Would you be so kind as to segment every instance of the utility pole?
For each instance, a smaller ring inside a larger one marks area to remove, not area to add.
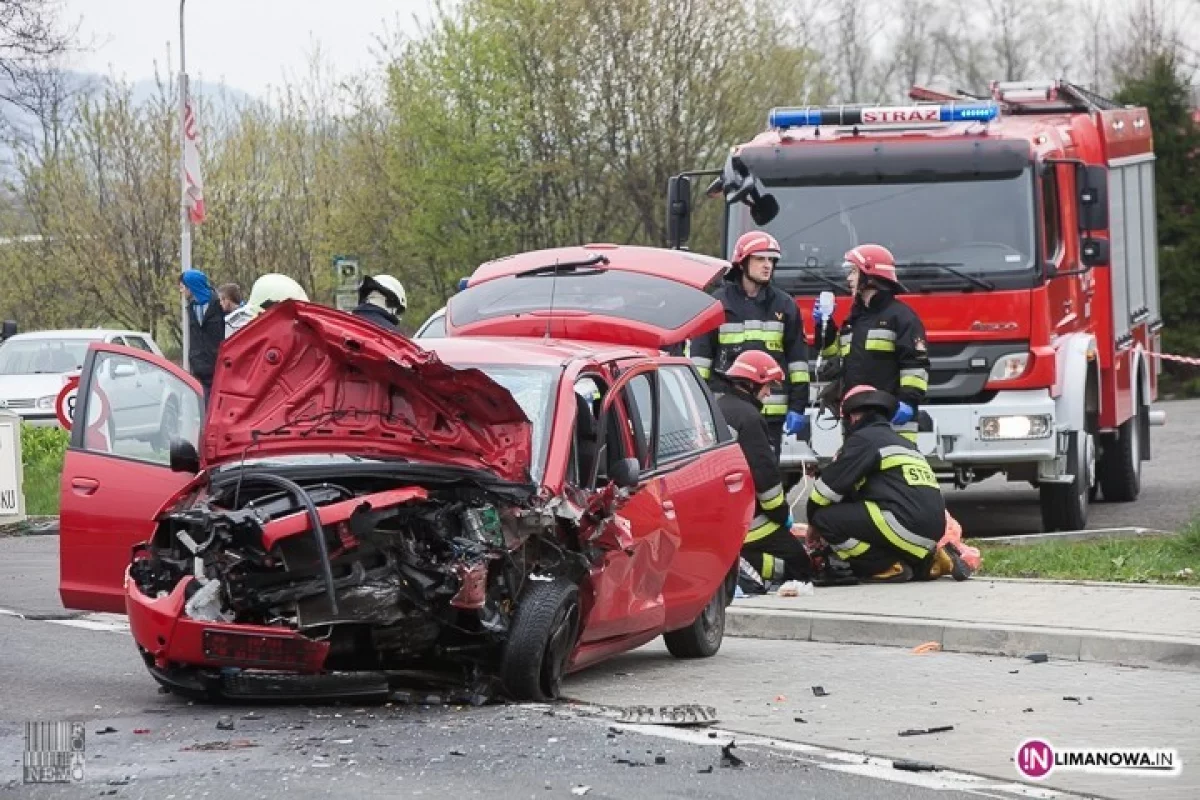
[[[188,80],[186,72],[184,10],[186,0],[180,0],[180,47],[179,98],[179,164],[181,232],[181,273],[191,268],[191,227],[186,200],[187,196],[186,155],[186,112],[188,92]],[[190,329],[189,304],[186,297],[180,292],[182,332],[182,358],[184,371],[190,371]]]

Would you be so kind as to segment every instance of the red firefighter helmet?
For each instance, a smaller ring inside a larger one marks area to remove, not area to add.
[[[906,289],[898,280],[894,256],[887,248],[876,244],[864,244],[856,247],[847,252],[844,257],[845,267],[857,269],[865,276],[888,283],[901,291]]]
[[[862,384],[851,388],[844,396],[841,405],[841,415],[844,417],[851,413],[873,408],[881,412],[889,419],[894,416],[899,403],[892,394],[869,385]]]
[[[777,260],[781,257],[781,249],[777,240],[772,236],[764,231],[751,231],[742,235],[736,242],[731,260],[734,265],[741,265],[748,256],[757,255],[764,256]]]
[[[763,351],[753,350],[741,353],[724,373],[728,379],[743,379],[760,386],[764,384],[782,382],[785,376],[783,371],[773,357]]]

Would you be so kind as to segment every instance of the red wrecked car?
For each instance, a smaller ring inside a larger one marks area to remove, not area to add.
[[[661,636],[678,657],[710,657],[720,648],[739,550],[755,504],[749,469],[708,390],[688,361],[662,352],[723,321],[722,307],[705,291],[722,278],[725,262],[670,250],[597,246],[524,254],[484,265],[448,306],[449,337],[418,344],[345,313],[315,304],[289,302],[273,307],[224,343],[201,433],[199,385],[182,370],[148,352],[95,344],[86,358],[62,481],[60,592],[67,608],[128,613],[132,634],[153,678],[173,691],[193,697],[258,699],[384,696],[398,684],[449,688],[479,702],[497,693],[522,701],[557,697],[562,675]],[[136,374],[145,396],[110,396],[114,376]],[[160,437],[140,437],[145,419],[162,417],[174,442],[166,453]]]

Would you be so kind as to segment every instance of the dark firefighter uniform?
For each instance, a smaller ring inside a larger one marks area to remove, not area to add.
[[[867,305],[857,298],[848,318],[839,331],[827,326],[819,344],[823,358],[840,356],[843,393],[851,387],[868,385],[889,393],[913,409],[913,419],[895,427],[905,438],[915,442],[918,430],[919,407],[925,398],[928,387],[929,361],[923,324],[914,311],[885,290],[878,290]],[[823,334],[818,326],[818,337]]]
[[[781,447],[784,420],[789,410],[803,415],[809,402],[810,381],[807,343],[804,336],[799,311],[793,298],[770,284],[763,286],[756,297],[750,298],[739,283],[728,281],[713,294],[725,307],[725,323],[717,330],[691,340],[689,354],[701,376],[710,381],[715,392],[727,391],[721,375],[743,351],[760,350],[772,356],[786,375],[779,392],[769,396],[762,405],[762,414],[767,419],[772,449],[777,455]]]
[[[842,559],[848,562],[858,577],[877,576],[900,561],[909,565],[918,578],[927,578],[946,525],[944,499],[934,472],[912,443],[898,434],[881,414],[870,414],[849,430],[836,460],[823,468],[807,503],[808,521]]]
[[[767,423],[761,412],[762,405],[758,399],[730,385],[726,391],[717,395],[717,402],[730,428],[736,433],[738,443],[750,467],[756,493],[755,513],[745,538],[741,554],[766,582],[781,582],[789,580],[812,581],[812,568],[808,553],[800,540],[793,536],[788,525],[790,513]]]

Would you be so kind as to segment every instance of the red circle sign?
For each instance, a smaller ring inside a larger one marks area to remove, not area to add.
[[[69,379],[56,398],[55,409],[58,420],[65,429],[70,430],[73,423],[78,394],[80,379],[78,375]]]

